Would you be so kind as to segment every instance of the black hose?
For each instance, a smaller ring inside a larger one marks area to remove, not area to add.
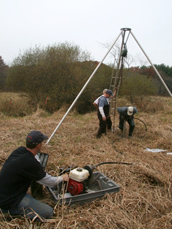
[[[140,121],[144,124],[146,130],[147,132],[147,126],[146,125],[141,119],[134,117],[134,119],[136,119]]]
[[[106,164],[118,164],[129,165],[133,165],[133,163],[121,162],[102,162],[100,163],[96,165],[95,164],[95,168],[101,165]]]

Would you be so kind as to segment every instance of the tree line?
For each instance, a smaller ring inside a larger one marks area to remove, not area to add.
[[[50,46],[43,48],[37,47],[27,50],[14,59],[10,67],[6,65],[0,56],[0,90],[3,91],[17,92],[24,96],[28,96],[30,104],[35,107],[38,105],[49,112],[57,111],[63,104],[70,105],[76,97],[79,92],[99,63],[90,59],[90,53],[81,50],[79,46],[66,43],[59,43],[61,44]],[[125,71],[122,87],[119,94],[129,96],[130,102],[136,96],[148,95],[157,93],[163,95],[167,95],[165,90],[159,81],[152,67],[143,66],[134,68],[124,69],[124,73]],[[94,109],[92,105],[97,96],[101,95],[103,88],[109,88],[112,71],[112,67],[109,65],[101,64],[95,75],[90,82],[76,103],[75,108],[79,113],[85,113]],[[156,67],[160,72],[172,92],[172,68],[163,64],[161,65],[156,65]]]

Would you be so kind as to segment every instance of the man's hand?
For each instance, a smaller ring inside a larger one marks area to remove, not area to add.
[[[106,121],[106,116],[104,116],[102,117],[103,121]]]
[[[67,173],[63,174],[61,176],[63,179],[63,181],[68,181],[69,179],[69,177]]]

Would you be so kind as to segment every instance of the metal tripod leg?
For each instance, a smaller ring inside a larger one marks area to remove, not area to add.
[[[132,35],[138,45],[142,51],[149,62],[152,66],[159,78],[163,84],[165,88],[170,96],[171,97],[172,97],[172,93],[171,92],[164,81],[159,73],[149,58],[145,52],[136,38],[132,32],[131,33]]]
[[[93,77],[100,66],[103,62],[106,57],[110,52],[113,47],[118,39],[122,33],[122,30],[116,39],[107,52],[103,58],[101,62],[99,62],[99,63],[89,78],[79,93],[69,108],[59,123],[49,138],[46,143],[47,145],[51,139],[54,135],[62,123],[63,121],[66,117],[70,111],[73,107],[76,102],[82,93],[85,89],[88,84]]]

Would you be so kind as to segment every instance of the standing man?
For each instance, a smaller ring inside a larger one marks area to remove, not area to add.
[[[58,185],[61,181],[68,181],[68,175],[64,174],[58,177],[53,177],[44,171],[43,167],[40,163],[35,157],[41,149],[44,140],[48,139],[48,137],[39,131],[32,131],[27,135],[26,140],[26,147],[22,146],[13,151],[4,164],[0,173],[0,208],[3,213],[7,213],[8,212],[12,215],[25,215],[26,217],[31,219],[36,218],[36,221],[41,221],[37,215],[44,218],[51,218],[53,215],[53,208],[46,204],[39,201],[35,199],[31,196],[26,193],[33,180],[40,184],[51,187]]]
[[[135,107],[130,106],[128,107],[118,107],[117,110],[119,114],[119,127],[123,132],[123,128],[124,120],[126,120],[128,122],[129,126],[129,137],[131,137],[134,129],[135,127],[134,118],[134,114],[137,113],[137,108]]]
[[[105,91],[102,96],[99,97],[98,102],[98,113],[99,125],[99,129],[97,133],[97,138],[100,138],[103,133],[106,134],[106,129],[107,119],[109,119],[110,120],[109,122],[111,122],[109,113],[109,109],[110,107],[109,102],[110,101],[106,100],[112,96],[112,91],[108,89],[107,91],[106,89],[106,93]],[[108,125],[111,129],[112,122],[111,124],[111,126],[110,123]]]
[[[112,124],[111,118],[110,115],[106,118],[106,122],[108,130],[111,130]],[[99,100],[101,96],[99,96],[93,103],[93,104],[98,110],[99,106]],[[113,96],[111,96],[111,98],[115,97],[117,92],[117,87],[115,87],[115,90]],[[107,91],[108,89],[104,89],[103,92],[103,96]],[[108,103],[109,105],[109,98],[106,98]]]

